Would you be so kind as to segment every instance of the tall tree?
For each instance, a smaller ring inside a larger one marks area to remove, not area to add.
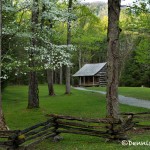
[[[38,23],[39,8],[38,7],[38,0],[33,0],[32,11],[31,22],[32,26],[31,24],[32,35],[31,42],[31,46],[29,54],[29,66],[31,69],[30,73],[29,74],[29,85],[28,102],[28,108],[38,108],[39,106],[39,102],[38,87],[38,83],[37,74],[35,68],[36,66],[35,57],[34,57],[37,44],[37,40],[35,34],[36,36],[36,27]]]
[[[121,0],[108,0],[108,51],[107,56],[108,54],[107,67],[108,78],[107,89],[107,97],[106,95],[107,103],[107,116],[119,119],[119,114],[118,95],[119,69],[119,33],[120,35],[119,21]]]
[[[0,1],[0,130],[7,130],[7,128],[4,117],[2,109],[2,100],[1,85],[1,57],[2,45],[1,47],[2,42],[1,44],[2,38],[2,1]]]
[[[50,96],[54,96],[55,95],[54,86],[54,73],[53,69],[47,69],[47,74],[48,88],[49,94]],[[50,30],[52,30],[53,26],[52,19],[49,19],[50,25]],[[50,38],[51,44],[52,42],[52,34]]]
[[[48,92],[50,96],[54,96],[55,95],[53,83],[53,69],[48,69],[46,70],[47,76],[48,88]],[[43,29],[45,21],[47,21],[44,19],[46,18],[42,16],[42,15],[46,10],[46,6],[44,2],[42,2],[42,7],[41,18],[41,31]],[[53,27],[52,20],[53,19],[49,19],[49,23],[50,23],[49,28],[51,31]],[[50,38],[50,42],[52,42],[52,32],[51,35],[49,38]]]
[[[71,90],[70,81],[70,67],[68,66],[66,66],[66,94],[70,94]],[[67,25],[67,45],[70,45],[71,43],[71,19],[69,15]],[[69,0],[68,5],[68,13],[71,13],[72,9],[72,0]]]

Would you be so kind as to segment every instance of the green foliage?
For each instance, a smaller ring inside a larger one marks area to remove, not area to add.
[[[82,67],[84,64],[89,63],[93,63],[102,62],[106,60],[106,44],[107,46],[106,37],[106,28],[104,28],[105,21],[100,20],[100,18],[94,14],[96,12],[92,10],[91,8],[84,5],[78,5],[74,10],[74,11],[76,14],[78,19],[74,22],[73,21],[72,42],[75,45],[77,50],[74,54],[73,61],[74,63],[73,72],[75,72],[79,70],[79,67]]]
[[[3,49],[3,60],[2,58],[3,74],[2,76],[3,80],[3,84],[6,80],[6,78],[11,82],[25,78],[27,78],[26,74],[32,69],[40,72],[43,70],[50,68],[55,69],[60,67],[63,65],[71,65],[70,59],[72,52],[75,48],[71,45],[67,46],[61,43],[54,44],[52,40],[53,34],[57,34],[55,31],[55,27],[52,31],[50,28],[51,23],[56,22],[60,23],[61,22],[66,21],[68,17],[74,19],[76,15],[72,14],[68,14],[67,10],[66,8],[62,9],[59,5],[58,1],[53,1],[45,0],[39,3],[39,23],[34,26],[36,33],[31,35],[31,18],[32,2],[29,0],[27,4],[25,1],[4,1],[3,10]],[[34,57],[37,66],[33,68],[29,68],[28,63],[32,60],[29,60],[29,54],[31,51],[34,52]],[[30,41],[33,37],[38,43],[35,48],[30,45]],[[42,8],[44,5],[46,9],[42,10]],[[26,79],[25,81],[26,84],[28,79]],[[20,81],[20,83],[25,83],[21,81]]]
[[[141,14],[141,12],[144,13],[150,13],[150,9],[149,8],[150,4],[150,0],[139,0],[135,2],[133,2],[133,6],[130,11],[132,11],[137,15]]]
[[[142,86],[146,86],[149,87],[150,85],[150,78],[149,73],[150,75],[150,70],[147,70],[147,67],[146,67],[139,63],[135,61],[135,57],[136,55],[133,55],[132,53],[132,55],[128,60],[125,65],[124,70],[123,70],[120,82],[121,87],[122,86],[129,86],[134,87],[138,86],[138,87]],[[135,54],[135,52],[133,53]]]
[[[148,66],[150,66],[150,39],[143,39],[145,38],[141,39],[141,40],[136,48],[136,56],[135,57],[138,62],[144,64]]]
[[[122,73],[121,81],[121,85],[126,86],[142,86],[142,85],[150,87],[150,75],[149,77],[150,71],[149,65],[150,63],[150,52],[149,47],[150,47],[149,43],[150,39],[149,37],[150,29],[150,19],[149,4],[150,4],[149,0],[140,0],[131,7],[122,14],[121,20],[122,20],[120,25],[124,31],[124,34],[128,35],[132,35],[132,45],[131,51],[127,58],[129,59],[125,62],[125,66]],[[126,49],[128,48],[126,45]]]
[[[49,67],[54,69],[66,64],[73,64],[72,73],[76,72],[79,68],[79,66],[83,66],[86,63],[94,63],[106,61],[107,45],[107,29],[108,19],[106,15],[106,4],[98,3],[84,5],[80,4],[76,1],[74,1],[72,13],[68,13],[67,6],[67,1],[49,0],[39,1],[39,24],[36,25],[36,35],[31,35],[31,14],[32,4],[30,0],[24,1],[15,0],[15,1],[8,0],[3,2],[3,36],[2,44],[3,52],[2,50],[3,69],[3,78],[5,78],[12,83],[23,83],[27,84],[28,79],[26,75],[31,68],[28,68],[28,53],[31,49],[35,50],[35,56],[37,67],[34,69],[38,70],[39,78],[46,78],[39,74],[44,74],[44,67],[48,68]],[[130,9],[122,11],[120,26],[123,30],[121,38],[122,47],[120,55],[125,58],[121,58],[123,64],[126,64],[122,73],[121,81],[121,85],[134,86],[140,86],[142,85],[149,86],[150,75],[149,68],[149,41],[150,25],[149,0],[140,0],[131,7]],[[67,28],[67,22],[68,16],[72,21],[72,43],[75,47],[70,47],[71,53],[69,53],[66,46]],[[30,38],[35,38],[39,42],[35,48],[30,45]],[[126,55],[130,46],[131,51]],[[70,63],[68,58],[72,56]],[[60,56],[60,59],[56,59],[58,55]],[[130,60],[126,63],[126,59],[128,60],[128,56]],[[126,39],[128,37],[129,45]],[[76,49],[76,51],[72,51],[72,49]],[[3,79],[3,83],[7,81]],[[134,54],[131,53],[134,49]]]

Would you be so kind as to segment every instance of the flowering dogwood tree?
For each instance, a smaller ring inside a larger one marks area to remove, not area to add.
[[[61,21],[65,22],[69,16],[74,18],[74,15],[68,13],[67,9],[60,10],[57,6],[57,1],[50,1],[46,0],[42,1],[45,7],[43,11],[39,13],[39,10],[41,3],[35,0],[31,3],[32,2],[26,0],[22,1],[16,1],[15,8],[8,5],[4,5],[4,10],[7,12],[11,11],[15,14],[21,13],[13,19],[8,23],[3,25],[3,35],[7,36],[11,39],[15,37],[21,39],[25,41],[22,46],[26,52],[24,52],[24,57],[20,58],[14,57],[14,56],[9,48],[7,48],[7,52],[3,57],[4,61],[3,62],[3,78],[9,78],[9,74],[15,73],[13,74],[17,76],[20,74],[26,75],[28,73],[30,74],[29,87],[29,99],[34,99],[30,101],[32,106],[28,106],[28,108],[39,107],[38,96],[38,86],[36,74],[37,71],[45,70],[50,69],[54,70],[64,65],[67,66],[71,66],[70,57],[71,59],[71,52],[75,49],[72,45],[65,46],[67,45],[56,45],[52,43],[51,38],[53,31],[49,29],[49,21],[50,19],[56,22]],[[15,46],[18,47],[19,43]],[[34,83],[31,84],[32,80]],[[18,20],[16,24],[16,19]],[[31,24],[29,23],[31,19]],[[43,24],[43,20],[45,21]],[[41,22],[40,19],[38,19],[41,18]],[[42,30],[41,28],[42,25]]]

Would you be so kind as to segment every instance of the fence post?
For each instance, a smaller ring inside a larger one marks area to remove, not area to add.
[[[127,133],[126,135],[126,131],[131,130],[129,129],[133,128],[134,124],[132,121],[133,119],[133,115],[129,115],[127,119],[121,120],[120,121],[118,124],[113,124],[112,128],[114,129],[112,131],[114,132],[113,135],[114,140],[122,141],[123,140],[127,140],[128,138]]]
[[[24,135],[21,135],[21,131],[19,130],[17,130],[14,135],[8,137],[8,140],[11,140],[13,143],[13,145],[8,147],[7,150],[25,150],[25,147],[20,146],[22,147],[18,146],[23,143],[25,140],[25,139]]]
[[[54,130],[53,131],[55,134],[53,138],[53,141],[56,142],[61,141],[59,140],[63,139],[59,134],[61,133],[57,131],[59,127],[59,125],[57,121],[58,118],[54,116],[53,118],[53,122],[52,120],[54,126]]]
[[[122,127],[123,122],[121,120],[117,123],[110,123],[108,127],[107,126],[108,130],[108,133],[109,135],[107,139],[109,141],[118,141],[127,140],[128,139],[124,129]]]

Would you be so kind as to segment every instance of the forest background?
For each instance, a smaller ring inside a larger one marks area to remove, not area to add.
[[[88,3],[83,4],[73,0],[73,5],[71,13],[68,12],[68,1],[41,0],[37,1],[38,8],[36,29],[34,36],[37,40],[37,46],[35,51],[31,45],[31,30],[33,25],[31,21],[31,10],[32,2],[29,0],[3,0],[2,15],[2,19],[3,23],[2,28],[2,90],[9,84],[28,85],[30,67],[28,65],[31,55],[31,49],[33,49],[36,65],[36,70],[38,77],[38,83],[42,84],[47,82],[48,69],[52,70],[53,76],[53,82],[56,84],[65,84],[65,76],[66,65],[69,65],[71,69],[71,85],[78,85],[78,79],[72,77],[72,75],[82,67],[85,63],[93,63],[106,62],[107,52],[107,33],[108,19],[107,4],[102,2]],[[141,0],[137,3],[133,3],[131,7],[125,6],[121,7],[120,27],[121,31],[120,40],[120,86],[129,86],[136,87],[143,86],[150,87],[150,33],[150,15],[149,0]],[[70,18],[71,24],[71,44],[69,50],[67,44],[67,25],[68,17]]]

